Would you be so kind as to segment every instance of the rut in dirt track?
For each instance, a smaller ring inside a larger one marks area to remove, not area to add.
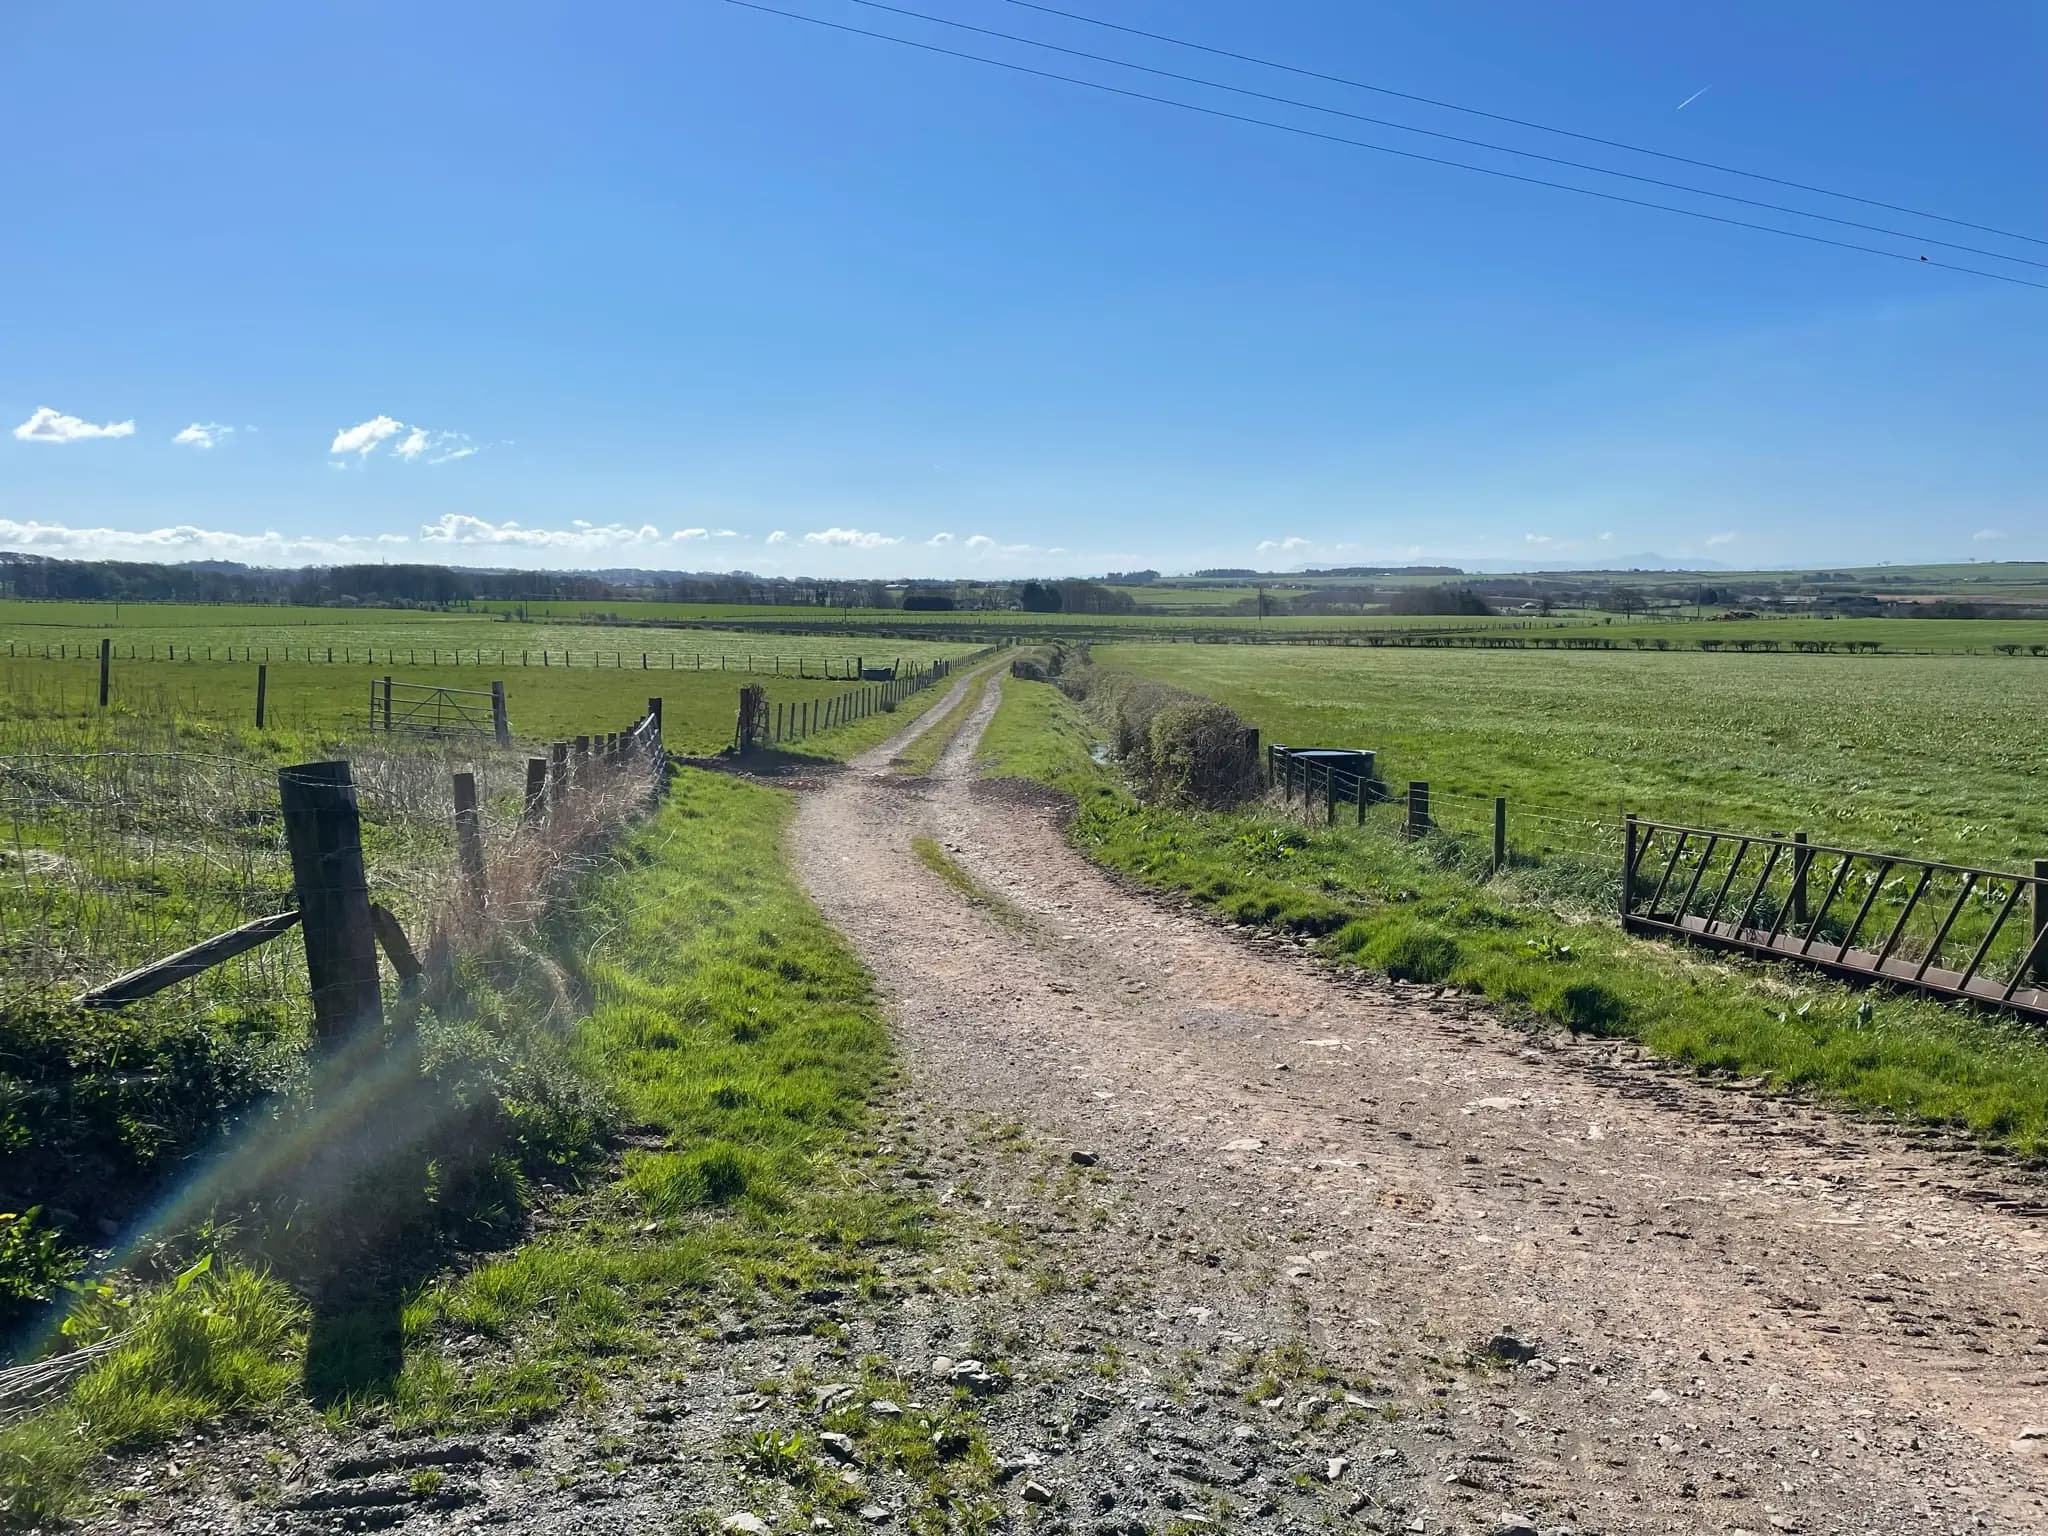
[[[888,757],[946,711],[943,704],[805,801],[795,831],[797,863],[816,899],[876,972],[918,1095],[941,1114],[1017,1121],[1100,1155],[1124,1202],[1100,1238],[1105,1267],[1212,1266],[1214,1281],[1286,1301],[1333,1364],[1373,1375],[1411,1405],[1395,1437],[1437,1490],[1453,1530],[1511,1506],[1576,1530],[2048,1530],[2048,1234],[2026,1207],[2038,1194],[1908,1136],[1680,1079],[1612,1045],[1530,1040],[1464,1002],[1320,967],[1294,945],[1257,941],[1116,883],[1069,848],[1050,800],[972,779],[972,754],[1001,689],[995,682],[928,779],[889,774]],[[942,882],[909,847],[922,833],[1016,912],[994,915]],[[1514,1370],[1469,1370],[1469,1351],[1503,1331],[1534,1346],[1536,1358]]]

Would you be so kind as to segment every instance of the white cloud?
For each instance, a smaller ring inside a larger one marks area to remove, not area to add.
[[[1601,541],[1611,541],[1614,537],[1613,532],[1609,531],[1599,533],[1598,538]]]
[[[404,429],[403,424],[390,416],[381,414],[355,426],[338,431],[331,444],[329,452],[333,455],[352,453],[366,457],[380,443]]]
[[[391,422],[390,430],[380,432],[380,436],[390,436],[401,430],[406,434],[392,449],[394,457],[408,464],[424,459],[428,465],[437,465],[460,460],[474,455],[481,450],[465,433],[433,430]],[[359,451],[366,453],[376,445],[374,438]],[[365,423],[363,427],[350,430],[359,433],[373,424]],[[378,418],[379,422],[390,422],[390,418]]]
[[[1973,542],[1994,542],[2002,540],[2007,536],[2003,530],[1986,528],[1975,532],[1972,536]]]
[[[1004,560],[1012,560],[1064,556],[1068,553],[1064,548],[1036,546],[1028,543],[1003,543],[985,534],[974,534],[964,541],[964,549],[977,559],[992,557]]]
[[[1704,542],[1708,547],[1723,546],[1734,542],[1739,538],[1739,534],[1731,531],[1718,533],[1708,536]]]
[[[848,528],[833,527],[820,531],[808,532],[802,536],[806,544],[870,549],[883,548],[900,544],[902,539],[875,532]]]
[[[786,531],[777,529],[771,532],[765,542],[770,545],[779,545],[787,542],[789,536]]]
[[[83,558],[116,558],[172,562],[206,559],[227,559],[258,564],[285,565],[330,560],[347,549],[337,541],[283,536],[273,531],[246,533],[205,529],[189,525],[143,530],[127,530],[0,519],[0,548]]]
[[[36,409],[27,420],[13,428],[13,437],[24,442],[67,443],[102,438],[121,438],[133,435],[136,426],[133,420],[95,424],[44,406]]]
[[[1256,546],[1256,553],[1263,554],[1278,552],[1289,553],[1309,548],[1312,542],[1308,539],[1298,536],[1289,536],[1279,540],[1263,540]]]
[[[499,524],[467,514],[450,514],[420,528],[420,540],[430,544],[476,546],[502,546],[582,552],[638,547],[664,542],[662,533],[652,525],[629,526],[621,524],[597,525],[577,519],[569,529],[530,528],[510,519]]]
[[[177,432],[172,439],[173,444],[185,445],[201,449],[210,449],[224,442],[238,430],[232,426],[215,423],[195,423]]]
[[[709,530],[702,528],[690,528],[675,531],[671,536],[672,540],[681,541],[703,540],[709,536]]]
[[[925,542],[928,546],[936,548],[947,546],[954,542],[954,535],[950,532],[938,532]]]
[[[1553,542],[1552,536],[1546,534],[1526,533],[1524,539],[1526,543],[1534,545],[1545,545]]]

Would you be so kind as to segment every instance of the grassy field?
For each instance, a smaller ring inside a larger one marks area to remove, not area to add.
[[[2017,869],[2048,853],[2048,808],[2035,736],[2048,702],[2048,666],[1995,658],[1837,657],[1776,654],[1494,652],[1097,645],[1096,660],[1222,700],[1260,728],[1267,743],[1371,748],[1381,754],[1379,773],[1399,788],[1409,780],[1429,781],[1445,822],[1478,827],[1495,795],[1509,796],[1512,814],[1542,811],[1613,826],[1624,812],[1747,830],[1806,830],[1820,840]],[[1550,829],[1524,821],[1514,826],[1516,837],[1544,837]]]
[[[487,612],[443,613],[382,609],[295,608],[240,605],[51,603],[0,599],[0,658],[20,659],[55,648],[95,655],[102,636],[114,640],[118,657],[162,658],[174,647],[179,658],[228,660],[229,649],[275,663],[333,651],[337,665],[375,655],[376,664],[449,665],[459,652],[462,668],[540,669],[544,650],[558,667],[565,651],[579,668],[596,664],[638,669],[644,654],[651,670],[728,666],[773,671],[777,657],[793,672],[800,659],[813,674],[829,659],[837,670],[850,658],[864,658],[871,667],[899,661],[921,664],[971,648],[943,637],[903,639],[880,648],[849,645],[829,635],[798,633],[774,637],[710,628],[675,629],[610,627],[588,621],[614,607],[628,623],[685,618],[676,605],[555,605],[557,620],[521,622]],[[694,625],[710,624],[729,609],[708,609],[687,616]],[[775,610],[736,610],[747,617]]]
[[[2031,1160],[2048,1156],[2048,1046],[2033,1026],[1901,994],[1852,990],[1791,967],[1722,960],[1687,946],[1628,938],[1605,914],[1559,912],[1544,899],[1548,871],[1514,869],[1494,878],[1451,838],[1405,840],[1384,823],[1307,825],[1263,804],[1238,812],[1200,812],[1140,801],[1092,752],[1102,727],[1051,686],[1009,679],[982,749],[983,772],[1042,781],[1077,798],[1070,836],[1092,859],[1159,888],[1182,892],[1239,920],[1310,936],[1331,957],[1406,980],[1451,985],[1489,998],[1508,1019],[1578,1034],[1635,1038],[1660,1055],[1715,1075],[1758,1077],[1777,1087],[1815,1093],[1865,1112],[1952,1127]]]
[[[1222,612],[1242,594],[1231,588],[1133,588],[1140,610],[1127,615],[929,612],[760,605],[600,601],[525,604],[526,621],[511,621],[516,604],[481,603],[464,613],[216,605],[94,604],[0,601],[0,660],[58,651],[95,655],[102,635],[114,639],[117,657],[222,659],[252,651],[255,660],[335,656],[335,664],[407,665],[539,670],[544,652],[558,665],[566,652],[576,665],[665,670],[721,667],[817,671],[828,661],[841,671],[852,659],[919,664],[960,653],[990,637],[1135,636],[1177,641],[1324,641],[1395,646],[1441,637],[1525,647],[1578,645],[1627,649],[1880,649],[1887,652],[1990,655],[2011,646],[2020,661],[2048,659],[2048,619],[1884,619],[1777,617],[1737,620],[1677,615],[1622,617],[1564,611],[1548,618],[1516,613],[1473,616],[1278,613],[1266,618]]]

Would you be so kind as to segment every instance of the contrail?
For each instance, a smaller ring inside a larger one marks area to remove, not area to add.
[[[1711,85],[1703,87],[1681,102],[1675,110],[1680,111],[1684,110],[1711,89]]]

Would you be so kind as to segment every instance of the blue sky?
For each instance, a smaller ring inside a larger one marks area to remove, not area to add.
[[[1626,208],[1099,95],[700,0],[658,4],[79,4],[17,10],[0,45],[0,127],[9,146],[0,287],[0,548],[288,563],[345,557],[919,575],[1443,558],[1588,561],[1647,551],[1737,565],[2048,556],[2048,292]],[[2048,237],[2048,11],[2028,0],[1934,9],[1897,0],[1589,3],[1071,0],[1086,13],[1562,126]],[[988,0],[904,0],[914,8],[1359,112],[1804,206],[2048,262],[2048,251],[1203,57]],[[1509,169],[1524,163],[973,38],[838,0],[771,0],[813,15]],[[2048,271],[1729,207],[1724,211],[2048,281]],[[1710,209],[1713,203],[1534,166],[1537,173]]]

